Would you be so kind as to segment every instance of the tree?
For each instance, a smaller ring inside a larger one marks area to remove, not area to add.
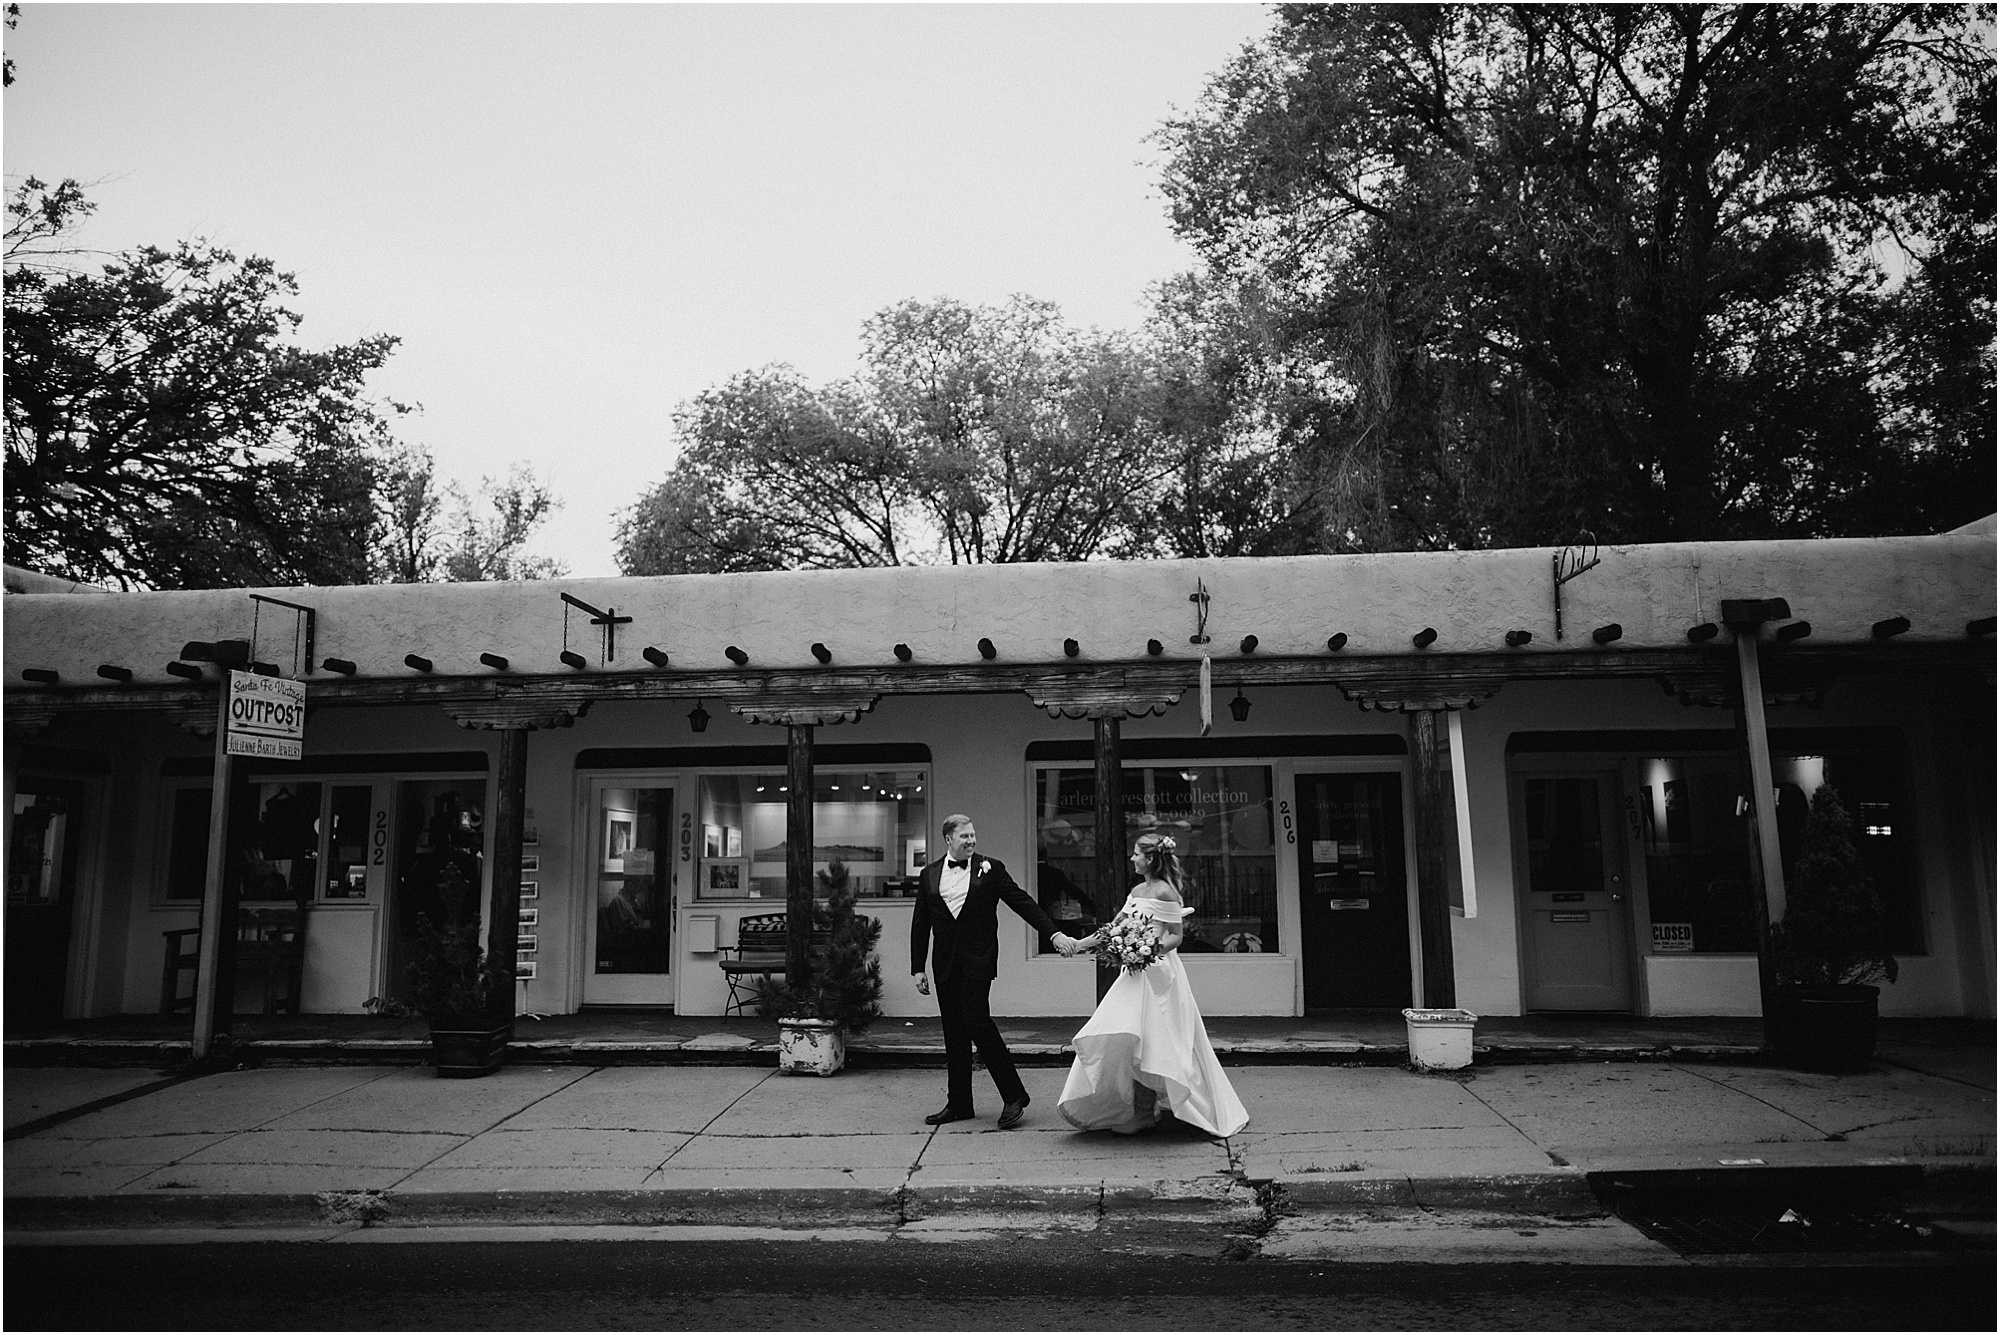
[[[1136,552],[1151,536],[1146,515],[1175,466],[1151,409],[1148,359],[1132,340],[1071,329],[1052,305],[1017,297],[1002,307],[977,307],[947,299],[903,302],[874,316],[863,329],[863,371],[852,379],[816,388],[782,365],[744,374],[699,396],[675,415],[682,452],[662,482],[647,491],[620,524],[620,565],[630,574],[889,565],[928,561],[963,563],[1069,560]]]
[[[1200,250],[1209,281],[1254,313],[1260,396],[1282,443],[1308,464],[1329,549],[1557,544],[1587,527],[1605,542],[1879,532],[1946,527],[1990,508],[1992,482],[1993,67],[1966,11],[1918,6],[1516,6],[1286,5],[1274,30],[1213,80],[1199,108],[1162,131],[1175,227]]]
[[[1788,878],[1785,919],[1771,928],[1773,962],[1780,980],[1789,984],[1817,986],[1895,982],[1899,965],[1890,949],[1886,919],[1879,899],[1851,838],[1853,823],[1831,784],[1821,784],[1811,799],[1797,864]]]
[[[548,514],[560,504],[524,463],[515,464],[505,479],[482,478],[475,496],[454,481],[439,485],[432,456],[420,446],[401,446],[392,453],[382,471],[377,493],[373,542],[373,579],[391,583],[544,579],[566,574],[566,567],[558,559],[528,555],[523,550]]]
[[[294,279],[261,257],[242,257],[200,241],[128,251],[93,273],[71,267],[73,229],[91,207],[73,180],[52,189],[30,177],[9,197],[5,304],[8,340],[5,481],[9,560],[78,580],[162,588],[362,582],[369,574],[368,537],[380,454],[390,445],[388,408],[366,397],[363,379],[386,360],[397,340],[380,335],[314,352],[289,341],[301,318],[281,304],[298,291]]]

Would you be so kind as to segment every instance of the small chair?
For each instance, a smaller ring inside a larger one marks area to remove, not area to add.
[[[717,962],[728,983],[729,995],[724,1014],[742,1014],[746,1005],[756,1000],[763,980],[783,980],[787,970],[787,913],[774,913],[744,917],[738,924],[738,944],[717,948],[725,956]]]

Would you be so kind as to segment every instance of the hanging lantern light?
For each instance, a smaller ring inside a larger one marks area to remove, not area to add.
[[[1228,707],[1233,718],[1240,723],[1246,721],[1252,704],[1243,693],[1240,683],[1235,697],[1229,702]]]
[[[687,717],[694,733],[701,733],[705,732],[710,720],[711,716],[704,708],[699,698],[697,704]]]

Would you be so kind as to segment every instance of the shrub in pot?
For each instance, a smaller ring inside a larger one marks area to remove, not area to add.
[[[446,861],[437,872],[437,912],[420,915],[409,976],[412,989],[411,1009],[429,1021],[434,1066],[441,1077],[465,1078],[489,1074],[500,1066],[511,1030],[512,985],[483,951],[479,918],[469,910],[476,889],[457,865]]]
[[[1817,1069],[1848,1070],[1864,1068],[1873,1056],[1880,982],[1895,982],[1899,966],[1888,946],[1887,922],[1879,899],[1854,847],[1848,815],[1834,787],[1824,783],[1813,796],[1798,860],[1786,886],[1786,915],[1770,932],[1776,984],[1768,1033],[1779,1056]]]
[[[826,946],[813,954],[810,975],[803,981],[765,982],[759,987],[758,1013],[779,1020],[781,1069],[831,1075],[843,1066],[846,1040],[879,1019],[882,988],[881,963],[875,952],[882,928],[881,921],[855,912],[857,894],[846,866],[836,859],[817,878],[824,901],[815,905],[815,929],[826,931]]]

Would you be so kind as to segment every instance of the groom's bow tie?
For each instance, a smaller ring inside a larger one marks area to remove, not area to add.
[[[968,865],[968,861],[964,860],[955,860],[947,859],[947,867],[955,869],[965,869]]]

